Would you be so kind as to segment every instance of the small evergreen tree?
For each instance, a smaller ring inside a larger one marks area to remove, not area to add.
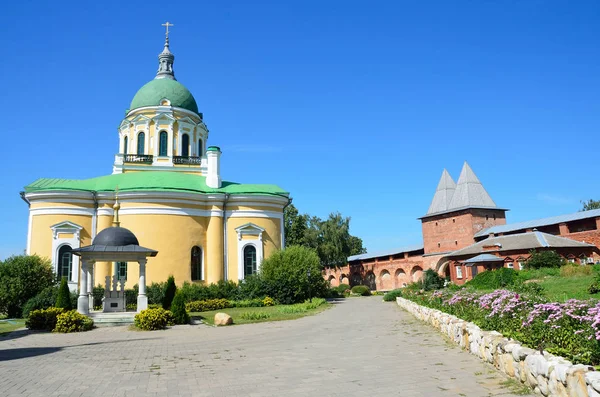
[[[181,291],[177,291],[171,305],[171,312],[172,312],[175,324],[189,324],[190,319],[185,306],[185,299],[184,295]]]
[[[55,307],[64,309],[67,311],[74,309],[72,308],[70,292],[66,278],[62,278],[57,297]]]
[[[171,305],[174,298],[176,294],[177,288],[175,284],[174,278],[173,276],[169,276],[165,289],[165,293],[164,298],[162,304],[163,309],[168,310],[171,308]]]

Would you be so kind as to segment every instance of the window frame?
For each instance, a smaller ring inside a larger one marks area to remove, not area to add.
[[[194,245],[190,251],[190,268],[191,278],[190,276],[192,282],[199,281],[204,281],[203,250],[199,245]],[[198,262],[195,262],[195,256]],[[199,252],[195,255],[195,251]]]
[[[244,278],[251,275],[256,274],[258,270],[258,250],[254,244],[246,244],[242,250],[243,254],[244,276]],[[251,270],[248,274],[248,265],[247,261],[248,257],[247,250],[251,250],[249,249],[253,250],[253,259],[250,259],[254,262],[250,264]]]
[[[146,135],[144,131],[140,131],[137,135],[137,155],[145,155],[146,153],[145,141]]]
[[[167,131],[161,130],[159,133],[159,145],[158,156],[160,157],[164,157],[168,156],[168,148],[169,140]],[[163,136],[164,138],[164,143],[163,140]]]

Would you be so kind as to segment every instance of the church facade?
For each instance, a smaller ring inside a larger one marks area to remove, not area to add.
[[[192,93],[176,80],[173,68],[174,55],[170,52],[168,32],[163,50],[159,55],[159,68],[155,78],[139,89],[119,126],[115,142],[118,149],[110,175],[80,180],[53,178],[39,179],[26,186],[21,196],[29,205],[27,252],[49,258],[57,275],[68,279],[71,289],[76,289],[81,277],[79,258],[70,251],[90,244],[98,233],[112,225],[115,196],[118,190],[121,224],[136,235],[142,245],[155,249],[159,255],[148,260],[146,275],[148,283],[165,281],[172,274],[179,285],[185,281],[210,283],[222,280],[239,280],[258,271],[261,261],[284,245],[283,210],[290,202],[289,193],[275,185],[236,183],[222,180],[220,169],[221,151],[218,146],[208,146],[209,131]],[[124,277],[128,289],[138,282],[138,266],[129,266],[123,262],[96,262],[91,279],[101,284],[107,276]]]
[[[421,218],[423,243],[370,254],[355,255],[348,258],[348,263],[345,267],[325,269],[324,276],[333,287],[342,283],[352,285],[364,284],[375,290],[389,290],[402,287],[421,278],[425,270],[432,269],[445,278],[457,284],[463,284],[482,271],[503,267],[518,269],[523,268],[532,251],[554,250],[570,262],[581,264],[600,263],[600,209],[511,224],[506,223],[506,209],[497,206],[469,165],[465,162],[457,183],[444,169],[427,213]]]

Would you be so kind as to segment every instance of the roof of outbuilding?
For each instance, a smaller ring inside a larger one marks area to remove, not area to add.
[[[488,235],[492,233],[496,234],[503,233],[525,229],[530,229],[578,220],[600,217],[600,209],[596,209],[594,210],[584,211],[551,217],[550,217],[504,225],[498,225],[479,231],[474,237],[480,237]]]
[[[527,251],[540,248],[596,248],[594,245],[537,231],[532,232],[522,233],[512,235],[493,237],[489,238],[448,254],[450,258],[484,253],[484,247],[497,246],[496,252],[513,251]]]
[[[474,257],[464,261],[464,263],[473,263],[488,262],[492,262],[503,261],[503,259],[491,254],[481,254]]]
[[[398,254],[408,252],[423,250],[424,248],[423,244],[417,244],[413,245],[406,246],[391,250],[381,251],[370,253],[362,254],[351,256],[346,259],[349,261],[363,260],[370,259],[380,257],[387,257]]]

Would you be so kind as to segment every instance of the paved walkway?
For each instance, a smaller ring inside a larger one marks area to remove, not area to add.
[[[53,334],[18,331],[0,339],[0,393],[3,397],[28,396],[326,396],[512,396],[502,384],[504,378],[490,366],[444,341],[435,330],[417,321],[394,303],[381,303],[381,297],[351,298],[320,314],[291,321],[244,325],[222,328],[199,326],[178,326],[166,331],[146,332],[128,331],[125,327],[103,328],[80,334]]]

